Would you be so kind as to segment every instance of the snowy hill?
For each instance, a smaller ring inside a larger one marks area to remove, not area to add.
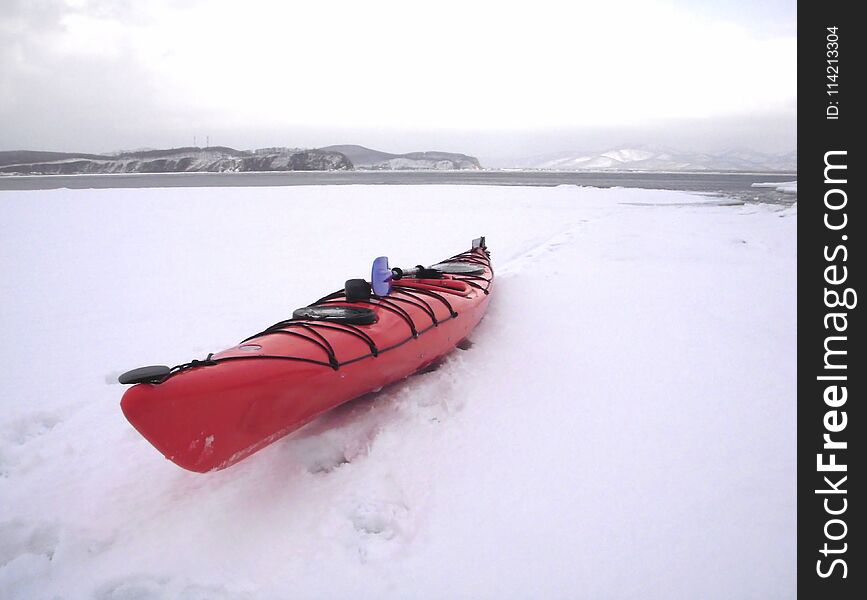
[[[0,167],[12,165],[20,165],[78,159],[110,160],[111,156],[103,155],[74,153],[56,152],[29,151],[24,150],[22,151],[0,151]]]
[[[300,186],[296,187],[119,189],[1,192],[5,231],[0,238],[0,280],[11,283],[0,299],[0,325],[8,342],[0,350],[5,375],[0,380],[0,599],[166,600],[536,598],[669,600],[795,597],[796,206],[722,205],[718,199],[678,192],[625,189],[459,186]],[[462,249],[479,234],[487,234],[498,278],[487,317],[471,335],[472,348],[455,351],[436,371],[420,374],[330,412],[308,427],[224,471],[202,475],[186,472],[165,460],[126,422],[120,410],[117,374],[142,364],[177,364],[225,348],[369,270],[372,257],[388,255],[394,265],[428,264]],[[427,227],[433,213],[460,216]]]
[[[729,171],[750,172],[779,171],[794,172],[797,167],[797,157],[795,152],[780,154],[768,154],[752,151],[736,150],[719,153],[695,153],[637,148],[621,148],[598,153],[563,152],[503,161],[502,166],[506,167],[559,170],[603,170],[674,171]]]
[[[17,155],[27,158],[29,154],[37,156],[45,154],[50,155],[38,162],[10,163],[0,167],[0,174],[41,174],[45,175],[68,174],[153,173],[196,172],[318,170],[344,170],[353,168],[351,162],[341,153],[316,150],[286,149],[276,149],[269,153],[256,153],[224,147],[186,147],[162,150],[151,150],[122,153],[115,156],[102,156],[66,154],[51,158],[51,153],[8,153],[7,160]]]
[[[370,149],[359,145],[336,145],[323,148],[321,150],[339,152],[348,157],[357,169],[375,169],[398,170],[412,169],[439,170],[477,170],[481,168],[478,159],[464,154],[432,151],[401,154],[393,154]]]
[[[317,149],[302,149],[277,147],[248,151],[242,151],[227,147],[189,147],[160,150],[147,150],[106,155],[24,151],[0,151],[0,175],[7,174],[23,175],[32,174],[54,175],[65,174],[212,172],[327,170],[371,169],[386,170],[456,170],[481,168],[477,159],[464,154],[441,152],[415,152],[403,154],[391,154],[355,145],[340,145]]]

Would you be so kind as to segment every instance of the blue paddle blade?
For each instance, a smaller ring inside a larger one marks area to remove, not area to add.
[[[392,287],[392,272],[389,266],[387,257],[383,256],[375,259],[372,266],[371,277],[371,284],[374,294],[381,296],[388,295]]]

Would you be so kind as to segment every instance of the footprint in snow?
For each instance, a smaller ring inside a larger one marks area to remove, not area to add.
[[[407,508],[402,503],[394,502],[373,501],[369,500],[358,505],[348,519],[359,533],[379,536],[385,540],[390,540],[400,533],[400,518],[407,512]]]
[[[167,580],[154,579],[143,576],[139,576],[112,582],[102,586],[94,596],[99,600],[161,600],[168,597],[165,587]]]
[[[519,253],[511,259],[506,262],[499,270],[499,275],[509,277],[522,270],[527,263],[531,263],[539,259],[546,254],[557,251],[560,247],[571,243],[573,237],[576,231],[587,220],[583,220],[579,223],[575,223],[571,225],[567,229],[556,234],[551,237],[536,244],[524,251]]]
[[[4,438],[16,445],[23,445],[31,440],[49,432],[61,422],[61,418],[55,414],[44,412],[39,412],[17,418],[12,420],[4,425],[2,432]]]
[[[17,519],[0,523],[0,568],[19,557],[26,554],[47,556],[50,561],[53,557],[59,542],[59,527],[55,524],[36,524]]]
[[[547,251],[550,252],[570,242],[573,236],[573,232],[571,230],[567,230],[550,239],[546,245],[544,246]]]
[[[346,547],[362,563],[390,561],[400,557],[405,546],[411,542],[416,529],[416,517],[401,493],[386,481],[379,481],[381,487],[384,483],[386,489],[380,488],[377,493],[365,497],[355,494],[343,508],[345,540]]]
[[[351,463],[347,455],[342,443],[331,443],[327,440],[322,440],[323,443],[312,445],[302,445],[296,449],[295,455],[296,459],[304,465],[308,472],[315,474],[320,473],[329,473],[342,466]]]
[[[135,575],[119,579],[115,579],[103,585],[97,591],[94,597],[100,600],[166,600],[180,598],[187,600],[245,600],[253,597],[246,593],[231,592],[221,585],[201,585],[184,580],[144,575]]]

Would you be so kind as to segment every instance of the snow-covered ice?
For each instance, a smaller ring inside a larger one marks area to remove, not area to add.
[[[0,385],[0,598],[196,599],[275,598],[792,598],[795,584],[795,207],[763,205],[722,206],[688,193],[624,189],[421,186],[335,186],[331,187],[126,189],[0,193],[3,233],[0,244],[2,375]],[[167,461],[130,427],[119,410],[119,372],[145,364],[176,364],[228,346],[367,271],[373,256],[388,255],[394,265],[430,263],[464,249],[472,238],[487,234],[499,280],[488,316],[472,335],[472,347],[454,352],[439,368],[351,402],[228,470],[202,475],[186,472]]]
[[[797,195],[797,181],[790,181],[786,182],[769,182],[753,183],[751,187],[762,188],[771,188],[779,192],[789,194]]]

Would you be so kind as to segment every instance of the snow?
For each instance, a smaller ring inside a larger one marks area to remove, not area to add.
[[[637,149],[630,149],[626,149],[614,150],[602,153],[602,156],[608,157],[619,162],[635,162],[645,160],[654,157],[654,153],[645,150]]]
[[[609,150],[601,153],[589,153],[561,152],[553,154],[496,161],[501,166],[559,170],[627,170],[672,172],[683,171],[695,171],[718,172],[734,171],[744,173],[770,171],[794,171],[796,166],[796,153],[770,154],[748,151],[730,151],[719,153],[701,153],[656,149],[621,148]]]
[[[782,193],[792,194],[797,195],[797,181],[791,181],[787,182],[769,182],[753,183],[751,187],[764,188],[771,188]]]
[[[688,193],[626,189],[429,186],[301,186],[276,188],[192,188],[1,192],[4,235],[0,240],[0,276],[7,286],[0,304],[3,376],[0,381],[0,598],[74,598],[126,599],[355,598],[792,598],[795,578],[795,208],[776,205],[723,206]],[[453,353],[441,367],[348,404],[229,469],[204,475],[185,472],[163,458],[126,423],[119,409],[118,373],[143,364],[176,364],[228,346],[367,271],[373,257],[387,254],[395,265],[429,264],[463,249],[482,233],[488,236],[499,278],[488,316],[472,335],[473,347]]]

